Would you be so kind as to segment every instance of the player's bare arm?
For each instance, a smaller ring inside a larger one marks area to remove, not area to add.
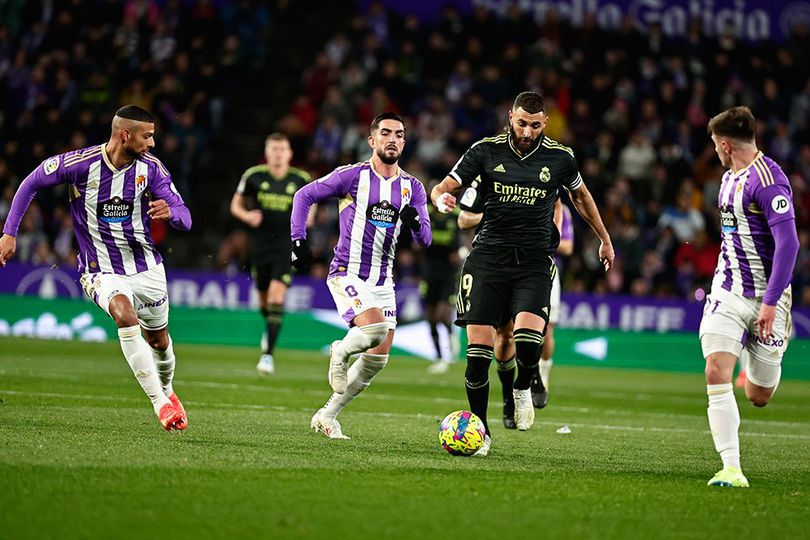
[[[555,225],[559,231],[562,231],[563,225],[563,215],[562,204],[559,197],[555,203],[555,207],[553,220]],[[570,239],[561,239],[557,249],[557,253],[564,256],[570,256],[573,252],[574,242]]]
[[[233,196],[230,205],[230,211],[232,215],[252,228],[256,228],[261,225],[263,218],[262,211],[258,209],[250,210],[247,209],[245,203],[245,198],[242,194],[237,192]]]
[[[431,200],[440,212],[444,213],[448,213],[456,207],[456,197],[453,195],[462,188],[462,184],[450,176],[447,176],[442,182],[435,186],[431,192]]]
[[[460,229],[470,229],[476,227],[481,221],[483,217],[483,213],[474,213],[466,210],[462,210],[457,218],[457,222]]]
[[[615,255],[610,237],[603,223],[597,207],[593,198],[586,186],[583,183],[580,187],[569,192],[569,196],[577,211],[588,223],[601,242],[599,250],[599,257],[606,271],[612,267]]]

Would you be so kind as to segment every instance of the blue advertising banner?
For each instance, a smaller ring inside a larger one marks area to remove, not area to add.
[[[810,28],[810,2],[801,0],[776,2],[763,0],[519,0],[457,0],[450,2],[401,2],[394,0],[381,0],[386,7],[401,15],[415,15],[429,23],[439,18],[444,5],[451,5],[463,13],[480,6],[503,16],[514,4],[529,17],[538,22],[542,22],[550,11],[556,11],[560,18],[568,21],[574,26],[580,26],[587,17],[593,17],[602,28],[618,28],[626,15],[640,31],[645,31],[651,24],[660,23],[664,34],[671,37],[685,36],[692,20],[699,21],[703,35],[716,36],[729,29],[736,37],[749,41],[782,41],[788,36],[793,25],[801,23]],[[371,0],[361,0],[361,6],[365,12]]]

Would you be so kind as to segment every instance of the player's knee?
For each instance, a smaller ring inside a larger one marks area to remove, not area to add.
[[[152,349],[160,351],[164,351],[168,349],[169,343],[168,333],[165,331],[159,331],[157,332],[146,332],[146,340],[148,344]]]
[[[764,390],[757,387],[754,388],[746,387],[746,396],[752,404],[756,407],[761,408],[766,406],[769,402],[773,392],[770,390]]]
[[[490,346],[471,344],[467,346],[467,365],[465,373],[465,383],[470,388],[478,388],[487,384],[489,368],[492,360],[493,350]]]
[[[380,323],[374,323],[360,327],[366,340],[365,346],[365,350],[379,346],[386,339],[388,332],[388,322],[382,322]]]
[[[522,328],[515,330],[514,337],[517,362],[522,366],[530,368],[536,366],[539,361],[544,341],[544,337],[542,333],[531,329]]]
[[[109,310],[111,316],[115,321],[118,328],[125,328],[135,326],[139,324],[136,312],[129,299],[123,295],[117,295],[110,301]]]

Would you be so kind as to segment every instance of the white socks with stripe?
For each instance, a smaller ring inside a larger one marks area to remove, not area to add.
[[[361,326],[355,326],[350,329],[345,336],[335,348],[335,352],[340,355],[343,359],[347,359],[354,354],[363,352],[379,345],[384,341],[388,333],[388,322],[382,322]]]
[[[172,383],[175,369],[175,357],[173,349],[173,343],[170,336],[168,336],[168,347],[164,352],[157,349],[152,349],[152,355],[163,391],[166,396],[170,396],[173,392],[173,387]]]
[[[161,408],[170,402],[167,396],[163,393],[163,389],[155,367],[150,348],[142,336],[140,326],[131,326],[117,329],[122,351],[136,378],[153,405],[156,414],[158,414]]]
[[[351,366],[348,371],[347,376],[348,381],[346,392],[342,394],[334,393],[323,407],[324,416],[329,419],[334,419],[341,410],[345,407],[366,388],[367,388],[374,377],[386,366],[389,355],[373,354],[363,353]]]
[[[739,410],[733,392],[733,386],[730,382],[725,384],[707,385],[707,391],[709,403],[707,413],[711,432],[716,450],[720,455],[724,467],[740,467],[740,454],[738,430],[740,425],[740,419]]]

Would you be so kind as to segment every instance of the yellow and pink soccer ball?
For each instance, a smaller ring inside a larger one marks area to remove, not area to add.
[[[474,454],[482,446],[486,433],[484,425],[478,416],[469,411],[463,410],[458,410],[447,415],[439,425],[439,439],[442,446],[449,454],[456,456],[468,456]]]

